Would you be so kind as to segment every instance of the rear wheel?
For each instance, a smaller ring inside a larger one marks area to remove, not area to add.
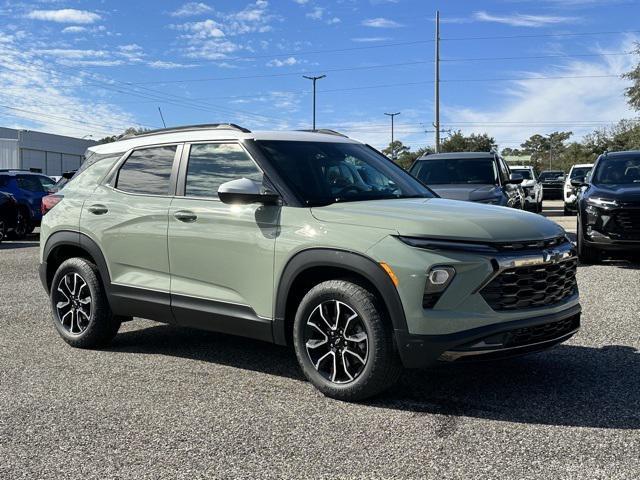
[[[596,248],[586,245],[584,239],[584,235],[583,231],[582,224],[580,217],[578,215],[577,222],[577,243],[578,257],[581,262],[587,264],[595,264],[600,262],[601,258],[601,252]]]
[[[345,401],[357,401],[379,394],[394,384],[398,378],[402,368],[393,344],[392,332],[385,312],[377,298],[368,290],[354,283],[342,280],[333,280],[321,283],[309,291],[301,301],[295,318],[293,338],[297,359],[307,379],[326,396]]]
[[[104,289],[99,279],[96,266],[83,258],[72,258],[63,262],[55,273],[52,283],[50,295],[55,327],[62,338],[70,345],[80,348],[92,348],[105,346],[116,336],[122,320],[112,314]]]
[[[11,235],[12,238],[20,240],[25,238],[33,229],[31,226],[30,218],[27,212],[22,208],[20,208],[17,215],[16,219],[16,223]]]

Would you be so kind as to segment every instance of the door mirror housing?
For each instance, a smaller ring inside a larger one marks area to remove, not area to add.
[[[521,174],[512,173],[510,175],[508,183],[513,184],[520,184],[523,182],[524,178]]]
[[[571,185],[576,188],[579,188],[586,185],[585,177],[577,177],[572,179],[571,180]]]
[[[226,204],[250,204],[254,203],[269,204],[279,204],[280,198],[278,194],[263,187],[262,182],[257,181],[245,178],[238,179],[226,182],[220,185],[217,192],[221,201]]]

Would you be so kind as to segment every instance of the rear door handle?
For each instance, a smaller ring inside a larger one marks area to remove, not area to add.
[[[107,213],[108,212],[108,208],[106,206],[97,204],[96,205],[92,205],[88,208],[89,212],[90,212],[96,215],[102,215]]]
[[[178,211],[174,213],[174,217],[178,220],[182,222],[189,223],[195,222],[197,219],[197,215],[194,213],[190,211]]]

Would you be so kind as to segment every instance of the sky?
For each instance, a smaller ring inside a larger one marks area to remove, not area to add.
[[[317,82],[317,127],[335,129],[379,148],[390,143],[390,118],[384,113],[401,112],[395,119],[395,137],[414,149],[433,144],[434,94],[435,10],[441,11],[441,126],[443,138],[453,131],[488,133],[503,147],[516,147],[530,135],[570,129],[577,140],[590,131],[636,115],[629,108],[622,93],[629,83],[619,77],[640,59],[631,53],[635,42],[640,41],[640,0],[442,0],[214,0],[201,2],[130,0],[66,0],[0,1],[0,125],[96,139],[123,131],[126,127],[160,128],[165,125],[233,122],[253,130],[310,128],[312,119],[312,83],[302,76],[327,75]]]

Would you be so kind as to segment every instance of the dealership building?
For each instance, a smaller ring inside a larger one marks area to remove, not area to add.
[[[23,169],[58,177],[64,172],[78,169],[84,158],[84,154],[87,148],[97,143],[95,141],[28,130],[20,130],[0,127],[0,169]]]

